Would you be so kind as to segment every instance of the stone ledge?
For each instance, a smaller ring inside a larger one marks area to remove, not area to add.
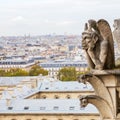
[[[114,75],[120,75],[120,70],[91,70],[90,73],[94,75],[111,75],[109,74]]]

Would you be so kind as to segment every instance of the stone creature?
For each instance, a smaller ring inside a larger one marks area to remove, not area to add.
[[[88,98],[87,100],[86,96],[82,96],[78,99],[80,99],[80,104],[81,108],[83,108],[87,106],[88,104]]]
[[[98,96],[94,95],[89,95],[87,96],[82,96],[78,99],[80,99],[80,104],[81,108],[82,108],[86,107],[89,103],[95,105],[93,106],[97,106],[96,107],[100,113],[102,120],[104,119],[105,120],[109,118],[109,120],[113,120],[114,117],[115,119],[115,115],[109,104],[102,98]]]
[[[88,23],[85,24],[85,29],[83,33],[82,34],[82,46],[86,53],[87,58],[89,66],[92,69],[96,69],[101,70],[106,69],[110,69],[114,68],[115,64],[114,55],[114,46],[112,34],[110,27],[107,21],[106,21],[102,19],[97,22],[94,20],[89,20]]]

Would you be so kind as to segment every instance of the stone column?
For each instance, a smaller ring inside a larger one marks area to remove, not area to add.
[[[81,106],[84,107],[89,103],[90,103],[96,106],[98,109],[100,113],[102,120],[120,120],[120,71],[118,70],[94,70],[89,74],[84,75],[79,78],[79,81],[84,83],[89,82],[93,87],[95,91],[95,95],[92,95],[84,96],[80,98],[81,102]]]

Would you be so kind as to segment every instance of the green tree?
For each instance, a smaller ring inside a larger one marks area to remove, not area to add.
[[[16,68],[16,72],[12,75],[15,76],[28,76],[29,75],[27,71],[22,69],[21,69],[18,68],[17,70]]]
[[[6,74],[5,70],[0,69],[0,76],[5,76],[5,72]]]
[[[42,68],[38,65],[35,65],[30,69],[29,74],[31,76],[37,76],[41,74],[44,75],[42,76],[48,75],[48,71]]]
[[[6,72],[5,71],[5,76],[28,76],[29,75],[27,71],[19,68],[11,68],[11,69]]]
[[[75,81],[77,78],[77,72],[75,68],[76,67],[65,67],[61,69],[60,69],[58,73],[58,79],[62,80],[63,81]]]
[[[45,70],[39,66],[37,65],[33,66],[29,71],[29,72],[25,70],[18,68],[12,68],[6,71],[1,69],[0,70],[0,76],[8,76],[6,77],[15,76],[38,76],[40,74],[44,75],[42,76],[48,75],[48,71],[46,70]]]

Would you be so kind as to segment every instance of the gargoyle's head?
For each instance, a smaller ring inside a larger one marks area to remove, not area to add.
[[[84,108],[85,107],[88,105],[88,101],[87,97],[83,96],[81,97],[80,98],[80,106]]]
[[[85,75],[81,75],[77,77],[78,82],[86,84],[87,79],[86,79]]]
[[[77,77],[78,82],[86,84],[86,82],[88,82],[90,77],[92,77],[92,75],[90,74],[83,74],[85,75],[81,75]]]

